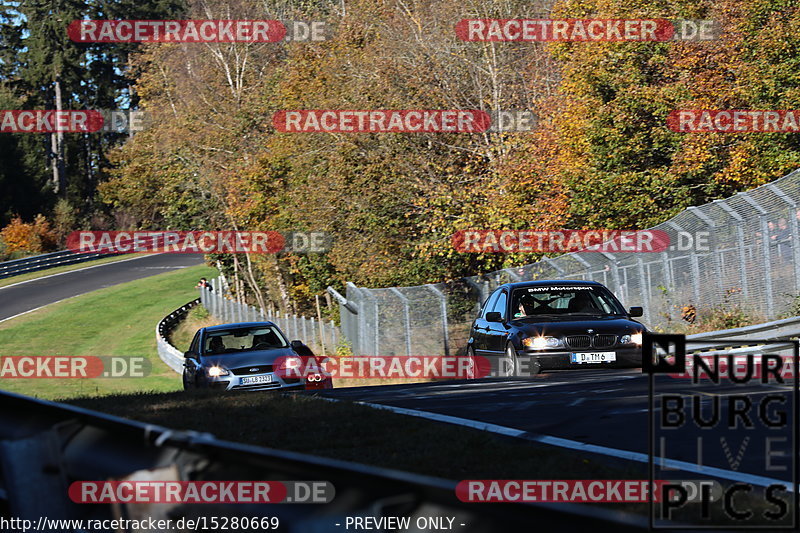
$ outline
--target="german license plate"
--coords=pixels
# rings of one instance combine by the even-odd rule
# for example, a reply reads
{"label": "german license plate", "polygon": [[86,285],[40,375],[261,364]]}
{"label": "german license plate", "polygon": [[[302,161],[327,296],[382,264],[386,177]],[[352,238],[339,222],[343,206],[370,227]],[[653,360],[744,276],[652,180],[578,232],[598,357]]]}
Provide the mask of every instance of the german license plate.
{"label": "german license plate", "polygon": [[257,376],[241,377],[241,384],[244,385],[251,384],[272,383],[272,375],[261,375]]}
{"label": "german license plate", "polygon": [[584,353],[571,353],[571,362],[574,364],[584,364],[603,363],[614,362],[616,359],[616,352],[586,352]]}

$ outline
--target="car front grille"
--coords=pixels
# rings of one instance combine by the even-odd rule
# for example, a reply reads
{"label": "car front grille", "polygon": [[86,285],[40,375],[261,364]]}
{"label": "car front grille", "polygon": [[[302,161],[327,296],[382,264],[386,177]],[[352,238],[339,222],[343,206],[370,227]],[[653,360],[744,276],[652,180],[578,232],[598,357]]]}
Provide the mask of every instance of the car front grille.
{"label": "car front grille", "polygon": [[570,348],[580,349],[583,348],[589,348],[591,345],[591,337],[588,335],[578,335],[574,336],[567,336],[567,343]]}
{"label": "car front grille", "polygon": [[594,337],[593,342],[593,346],[596,348],[608,348],[614,346],[616,339],[616,335],[604,334],[599,334]]}
{"label": "car front grille", "polygon": [[252,366],[236,368],[229,370],[235,375],[245,375],[260,374],[269,373],[273,371],[273,365],[252,365]]}
{"label": "car front grille", "polygon": [[574,349],[584,349],[592,347],[597,348],[609,348],[615,345],[617,336],[612,334],[601,334],[593,336],[585,335],[575,335],[566,337],[566,342],[568,347]]}

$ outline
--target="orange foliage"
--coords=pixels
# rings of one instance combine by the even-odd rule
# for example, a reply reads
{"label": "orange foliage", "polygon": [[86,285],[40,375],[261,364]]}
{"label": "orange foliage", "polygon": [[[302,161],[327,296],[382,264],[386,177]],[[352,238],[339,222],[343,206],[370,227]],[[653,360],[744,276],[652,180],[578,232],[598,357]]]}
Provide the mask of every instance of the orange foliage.
{"label": "orange foliage", "polygon": [[16,217],[6,226],[0,232],[0,238],[5,244],[8,252],[14,252],[16,251],[34,253],[40,253],[53,250],[56,246],[57,238],[48,221],[43,215],[37,215],[32,223],[24,223],[20,217]]}

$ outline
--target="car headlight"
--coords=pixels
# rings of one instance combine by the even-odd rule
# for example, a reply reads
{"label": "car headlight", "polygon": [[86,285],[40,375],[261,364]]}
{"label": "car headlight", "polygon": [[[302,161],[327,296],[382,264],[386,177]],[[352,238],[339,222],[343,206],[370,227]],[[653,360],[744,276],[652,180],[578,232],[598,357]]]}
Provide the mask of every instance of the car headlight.
{"label": "car headlight", "polygon": [[213,366],[208,368],[207,372],[209,377],[216,377],[229,375],[230,373],[228,370],[218,366]]}
{"label": "car headlight", "polygon": [[527,347],[537,350],[560,347],[562,343],[560,339],[555,337],[541,336],[531,337],[523,339],[522,344]]}
{"label": "car headlight", "polygon": [[631,344],[642,345],[642,333],[636,333],[634,334],[629,334],[623,335],[620,339],[620,344]]}

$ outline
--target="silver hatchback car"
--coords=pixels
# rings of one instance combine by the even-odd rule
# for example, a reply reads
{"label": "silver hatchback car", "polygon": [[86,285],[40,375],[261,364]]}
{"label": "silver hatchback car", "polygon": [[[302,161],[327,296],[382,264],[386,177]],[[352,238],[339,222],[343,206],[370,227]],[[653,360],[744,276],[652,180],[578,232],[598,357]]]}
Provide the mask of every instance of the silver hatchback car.
{"label": "silver hatchback car", "polygon": [[332,388],[331,379],[318,379],[290,378],[275,365],[282,365],[314,356],[311,350],[299,340],[288,342],[281,330],[273,322],[260,322],[234,323],[201,328],[197,331],[189,348],[184,355],[183,385],[185,390],[196,388],[205,388],[223,390],[250,390]]}

